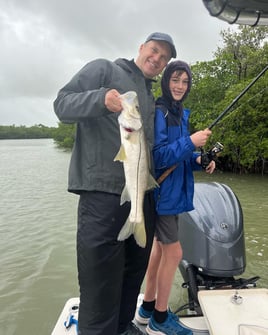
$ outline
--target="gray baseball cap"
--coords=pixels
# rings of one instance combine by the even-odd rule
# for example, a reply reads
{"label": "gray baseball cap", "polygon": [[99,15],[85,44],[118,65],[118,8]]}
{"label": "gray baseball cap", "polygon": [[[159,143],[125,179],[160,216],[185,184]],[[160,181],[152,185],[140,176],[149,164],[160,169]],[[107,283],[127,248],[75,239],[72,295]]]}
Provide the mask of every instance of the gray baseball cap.
{"label": "gray baseball cap", "polygon": [[153,32],[155,33],[150,34],[147,38],[145,42],[146,43],[152,40],[159,41],[163,41],[168,43],[170,47],[171,51],[171,56],[174,58],[176,58],[177,52],[176,54],[176,49],[173,41],[170,35],[169,35],[165,33],[157,32]]}

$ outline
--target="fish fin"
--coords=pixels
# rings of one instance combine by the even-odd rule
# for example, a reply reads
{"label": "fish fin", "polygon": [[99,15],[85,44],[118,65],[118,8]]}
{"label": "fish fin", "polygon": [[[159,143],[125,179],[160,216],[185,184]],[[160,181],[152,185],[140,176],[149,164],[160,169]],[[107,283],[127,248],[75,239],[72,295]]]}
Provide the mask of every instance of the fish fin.
{"label": "fish fin", "polygon": [[119,150],[116,156],[115,155],[114,161],[120,161],[122,162],[126,160],[126,155],[125,150],[123,145],[121,145]]}
{"label": "fish fin", "polygon": [[127,187],[125,186],[122,192],[120,201],[120,205],[121,205],[128,201],[131,201],[129,193]]}
{"label": "fish fin", "polygon": [[145,248],[146,244],[146,234],[144,220],[142,222],[135,224],[134,233],[134,237],[136,241],[136,242],[140,247]]}
{"label": "fish fin", "polygon": [[160,187],[156,180],[154,178],[150,173],[148,176],[147,187],[147,189],[145,190],[149,190],[157,187]]}
{"label": "fish fin", "polygon": [[120,241],[122,241],[126,239],[132,234],[133,234],[134,230],[135,223],[131,222],[130,222],[129,218],[128,218],[125,223],[121,229],[117,238]]}

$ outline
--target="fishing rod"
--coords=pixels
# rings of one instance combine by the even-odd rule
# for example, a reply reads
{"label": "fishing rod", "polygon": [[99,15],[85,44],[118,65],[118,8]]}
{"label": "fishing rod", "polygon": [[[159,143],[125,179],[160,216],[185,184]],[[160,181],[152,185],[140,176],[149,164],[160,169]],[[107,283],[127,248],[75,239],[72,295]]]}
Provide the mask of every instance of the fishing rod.
{"label": "fishing rod", "polygon": [[[267,71],[268,67],[268,64],[249,84],[232,102],[208,127],[210,130],[228,113],[242,96],[248,91],[263,74]],[[201,164],[204,169],[208,166],[210,162],[216,158],[219,153],[223,150],[223,145],[219,142],[217,142],[214,146],[213,148],[206,152],[205,152],[203,148],[200,148],[201,152]]]}

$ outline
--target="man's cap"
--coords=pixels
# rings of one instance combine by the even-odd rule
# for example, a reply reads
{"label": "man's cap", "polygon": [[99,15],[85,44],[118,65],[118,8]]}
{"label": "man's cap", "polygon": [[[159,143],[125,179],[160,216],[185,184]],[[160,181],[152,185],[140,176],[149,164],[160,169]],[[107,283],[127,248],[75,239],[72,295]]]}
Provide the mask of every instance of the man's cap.
{"label": "man's cap", "polygon": [[171,56],[174,58],[176,58],[177,52],[176,54],[176,49],[173,41],[170,35],[169,35],[165,33],[157,32],[153,32],[155,33],[150,34],[147,38],[145,42],[146,43],[152,40],[159,41],[163,41],[168,43],[170,47],[171,51]]}

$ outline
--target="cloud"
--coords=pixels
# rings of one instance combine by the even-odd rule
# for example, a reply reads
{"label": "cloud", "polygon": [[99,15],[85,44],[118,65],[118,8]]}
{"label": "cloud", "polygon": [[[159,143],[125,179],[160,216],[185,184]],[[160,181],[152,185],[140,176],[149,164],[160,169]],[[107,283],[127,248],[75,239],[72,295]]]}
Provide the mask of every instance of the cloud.
{"label": "cloud", "polygon": [[66,0],[56,0],[52,1],[42,0],[11,0],[0,3],[0,41],[1,47],[0,60],[1,64],[0,79],[0,125],[6,125],[10,124],[27,125],[41,124],[52,126],[57,125],[57,119],[53,111],[53,102],[59,89],[87,62],[99,57],[113,60],[119,57],[130,58],[136,58],[139,46],[152,31],[161,31],[169,33],[173,38],[178,50],[178,58],[191,63],[199,61],[212,59],[213,53],[220,44],[220,31],[230,26],[226,23],[210,17],[201,0],[134,0],[101,0],[97,1],[81,0],[74,1]]}

